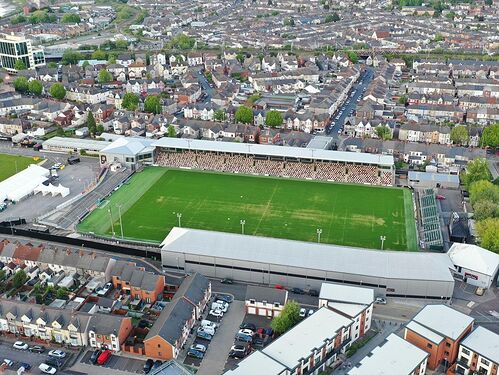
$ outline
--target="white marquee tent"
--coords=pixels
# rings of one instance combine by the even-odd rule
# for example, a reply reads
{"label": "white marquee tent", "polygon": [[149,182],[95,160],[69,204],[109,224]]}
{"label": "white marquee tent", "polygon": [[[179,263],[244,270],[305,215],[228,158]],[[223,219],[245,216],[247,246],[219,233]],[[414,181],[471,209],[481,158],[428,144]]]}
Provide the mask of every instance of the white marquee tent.
{"label": "white marquee tent", "polygon": [[55,196],[59,194],[63,197],[67,196],[70,192],[69,188],[64,187],[61,185],[55,186],[50,183],[47,186],[42,183],[34,189],[34,194],[40,193],[41,192],[43,196],[50,194],[53,196]]}
{"label": "white marquee tent", "polygon": [[32,164],[27,168],[3,181],[0,184],[0,202],[2,202],[6,199],[16,202],[33,193],[34,189],[44,181],[46,180],[49,175],[49,170],[38,165]]}

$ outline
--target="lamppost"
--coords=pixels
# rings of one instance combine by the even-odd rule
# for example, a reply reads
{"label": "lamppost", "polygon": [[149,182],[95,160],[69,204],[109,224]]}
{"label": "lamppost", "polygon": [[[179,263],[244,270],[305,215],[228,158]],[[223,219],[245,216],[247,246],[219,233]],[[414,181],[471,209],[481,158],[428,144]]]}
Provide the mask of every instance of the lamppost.
{"label": "lamppost", "polygon": [[121,210],[122,204],[120,204],[119,206],[118,204],[119,219],[120,223],[121,235],[122,240],[124,238],[124,234],[123,230],[122,219]]}
{"label": "lamppost", "polygon": [[244,230],[245,220],[241,219],[243,220],[240,220],[241,228],[243,236],[244,234]]}
{"label": "lamppost", "polygon": [[110,206],[108,209],[108,211],[110,219],[111,228],[112,232],[112,235],[114,238],[115,234],[114,228],[112,215],[111,208]]}
{"label": "lamppost", "polygon": [[384,242],[386,240],[386,236],[380,236],[381,244],[381,250],[383,250]]}
{"label": "lamppost", "polygon": [[317,242],[320,243],[320,238],[322,231],[323,230],[318,228],[316,232],[317,232]]}
{"label": "lamppost", "polygon": [[178,226],[181,227],[181,221],[182,213],[177,213],[176,215],[178,219]]}

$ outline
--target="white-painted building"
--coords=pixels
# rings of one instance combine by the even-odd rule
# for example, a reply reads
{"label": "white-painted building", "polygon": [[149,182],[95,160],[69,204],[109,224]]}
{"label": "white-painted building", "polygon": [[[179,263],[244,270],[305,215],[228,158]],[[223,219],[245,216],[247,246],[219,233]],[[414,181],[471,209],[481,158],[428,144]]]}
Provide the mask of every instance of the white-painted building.
{"label": "white-painted building", "polygon": [[499,335],[478,325],[478,327],[466,337],[460,344],[458,360],[456,364],[456,374],[473,374],[477,373],[483,375],[494,375],[498,373],[499,361]]}
{"label": "white-painted building", "polygon": [[454,266],[454,275],[462,279],[466,282],[477,287],[488,288],[493,284],[497,277],[499,269],[499,255],[490,251],[475,245],[459,243],[454,243],[447,253]]}
{"label": "white-painted building", "polygon": [[328,283],[323,283],[321,287],[319,298],[319,308],[326,307],[334,311],[347,316],[353,320],[350,333],[352,341],[355,341],[366,333],[370,329],[372,321],[372,316],[374,300],[374,290],[369,288],[365,288],[342,284]]}
{"label": "white-painted building", "polygon": [[248,285],[246,294],[245,303],[246,314],[248,314],[271,317],[274,317],[279,315],[284,307],[288,299],[288,291],[274,288]]}

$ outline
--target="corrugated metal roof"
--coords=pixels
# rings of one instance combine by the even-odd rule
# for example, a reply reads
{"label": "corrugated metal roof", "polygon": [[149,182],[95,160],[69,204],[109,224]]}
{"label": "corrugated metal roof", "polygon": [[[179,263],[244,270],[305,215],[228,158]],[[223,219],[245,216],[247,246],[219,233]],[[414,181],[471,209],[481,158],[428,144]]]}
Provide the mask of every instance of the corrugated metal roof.
{"label": "corrugated metal roof", "polygon": [[230,142],[220,142],[214,141],[163,137],[152,145],[158,147],[192,150],[219,152],[236,153],[248,155],[258,155],[306,159],[371,164],[386,166],[394,166],[394,161],[393,156],[337,151],[280,146]]}
{"label": "corrugated metal roof", "polygon": [[236,234],[174,227],[162,243],[162,249],[166,251],[208,256],[252,262],[257,262],[294,267],[376,277],[390,279],[415,280],[425,280],[455,282],[449,270],[454,267],[446,254],[425,253],[421,252],[382,251],[340,246]]}
{"label": "corrugated metal roof", "polygon": [[54,137],[47,140],[42,143],[43,148],[46,148],[48,146],[58,147],[73,148],[86,149],[99,151],[109,145],[109,142],[101,141],[86,139],[68,138],[58,137]]}

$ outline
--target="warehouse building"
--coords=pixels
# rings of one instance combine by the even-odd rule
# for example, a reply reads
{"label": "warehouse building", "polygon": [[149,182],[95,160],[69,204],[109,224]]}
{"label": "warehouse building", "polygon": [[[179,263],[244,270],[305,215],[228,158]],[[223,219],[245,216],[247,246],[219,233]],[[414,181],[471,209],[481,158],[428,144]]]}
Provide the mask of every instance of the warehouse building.
{"label": "warehouse building", "polygon": [[451,299],[455,282],[449,269],[454,267],[446,254],[411,252],[381,251],[270,238],[182,228],[173,228],[162,244],[162,265],[166,269],[188,272],[199,272],[209,277],[218,278],[231,278],[239,281],[269,285],[279,284],[288,287],[298,287],[308,289],[320,289],[323,282],[343,283],[373,288],[377,296],[385,296],[445,300]]}
{"label": "warehouse building", "polygon": [[445,188],[458,189],[460,184],[460,180],[458,175],[441,173],[426,172],[412,171],[408,171],[408,183],[410,187],[417,188]]}
{"label": "warehouse building", "polygon": [[96,155],[104,148],[109,145],[109,142],[101,141],[90,139],[67,138],[59,137],[53,137],[43,142],[42,145],[43,150],[55,152],[70,153],[80,153],[83,151],[89,154]]}

